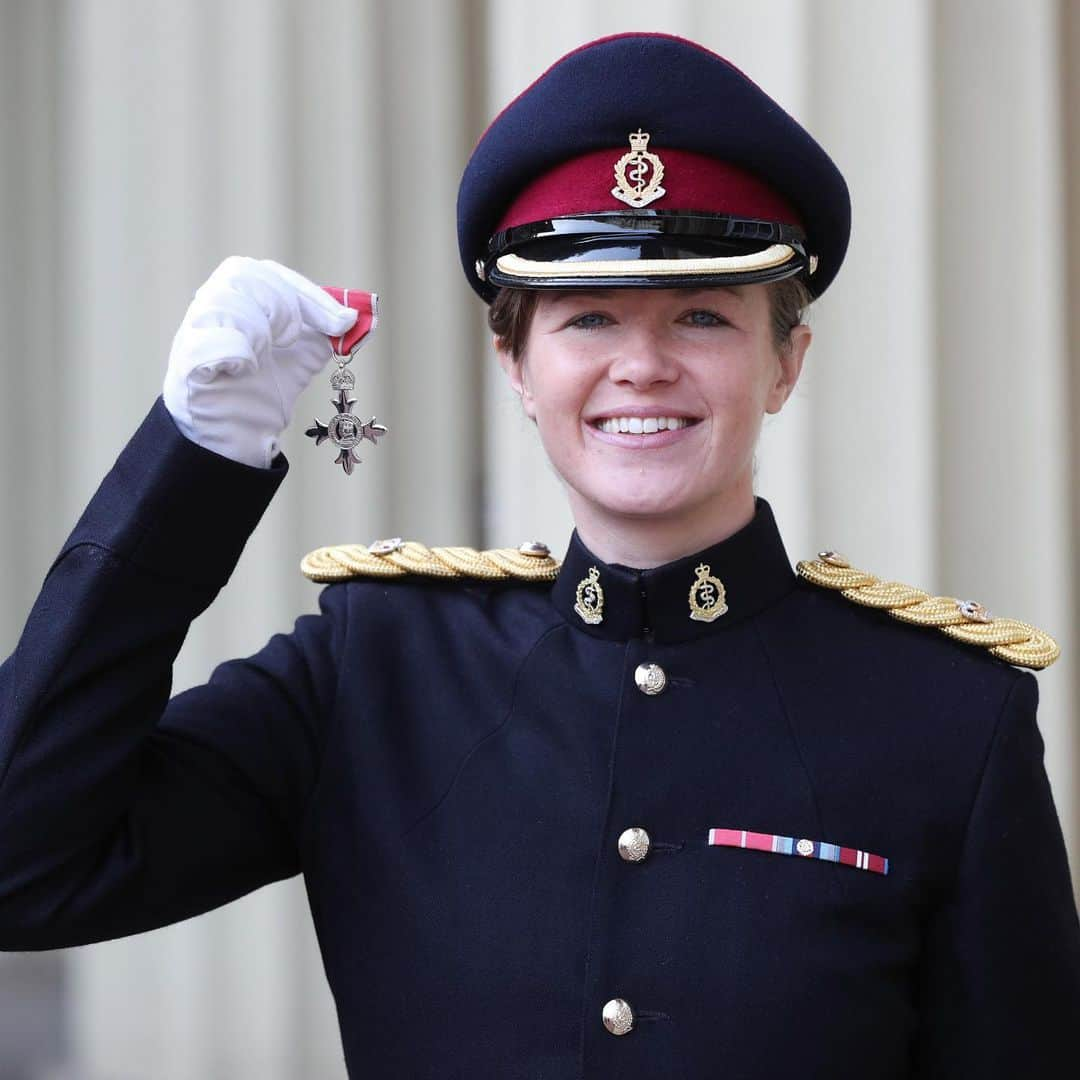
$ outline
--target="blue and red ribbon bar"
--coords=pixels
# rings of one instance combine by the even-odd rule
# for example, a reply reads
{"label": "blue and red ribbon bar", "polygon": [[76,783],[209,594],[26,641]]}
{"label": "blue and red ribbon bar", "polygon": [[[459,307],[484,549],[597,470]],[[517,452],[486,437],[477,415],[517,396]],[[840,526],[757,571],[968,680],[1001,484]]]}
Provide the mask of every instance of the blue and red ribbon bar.
{"label": "blue and red ribbon bar", "polygon": [[881,874],[888,874],[889,860],[885,857],[858,849],[807,838],[796,838],[745,830],[722,828],[709,828],[707,844],[744,848],[788,855],[794,855],[830,861]]}

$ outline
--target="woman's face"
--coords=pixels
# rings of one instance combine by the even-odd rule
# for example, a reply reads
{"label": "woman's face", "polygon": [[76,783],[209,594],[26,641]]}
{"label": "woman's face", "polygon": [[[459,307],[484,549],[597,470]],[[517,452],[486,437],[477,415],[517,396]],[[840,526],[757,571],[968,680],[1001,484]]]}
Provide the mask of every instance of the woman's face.
{"label": "woman's face", "polygon": [[772,340],[767,285],[699,288],[542,292],[520,360],[499,351],[500,361],[537,427],[546,453],[568,488],[576,521],[581,514],[671,518],[707,514],[733,499],[751,497],[753,454],[764,413],[777,413],[794,387],[811,334],[806,326],[795,327],[790,348],[779,353]]}

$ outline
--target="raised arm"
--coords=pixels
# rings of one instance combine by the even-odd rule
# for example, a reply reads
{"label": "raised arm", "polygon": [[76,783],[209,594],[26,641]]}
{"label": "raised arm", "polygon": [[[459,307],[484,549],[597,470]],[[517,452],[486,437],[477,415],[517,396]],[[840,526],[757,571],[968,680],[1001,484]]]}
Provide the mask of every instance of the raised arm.
{"label": "raised arm", "polygon": [[25,950],[62,947],[134,933],[191,916],[299,870],[298,837],[319,761],[322,721],[333,709],[344,589],[328,589],[322,597],[322,615],[301,617],[291,635],[276,635],[257,656],[220,665],[207,684],[169,700],[172,664],[192,620],[211,604],[288,468],[275,443],[301,387],[330,355],[326,333],[342,333],[357,315],[322,293],[322,300],[263,263],[227,259],[196,295],[173,345],[164,399],[158,400],[105,479],[49,571],[15,651],[0,669],[0,950]]}

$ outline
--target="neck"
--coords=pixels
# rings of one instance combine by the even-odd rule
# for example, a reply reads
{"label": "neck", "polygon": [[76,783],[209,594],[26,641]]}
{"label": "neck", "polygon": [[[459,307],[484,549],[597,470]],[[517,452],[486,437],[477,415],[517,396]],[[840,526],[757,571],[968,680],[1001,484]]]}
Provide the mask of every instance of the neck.
{"label": "neck", "polygon": [[650,569],[694,553],[728,538],[753,520],[755,509],[752,489],[748,485],[735,494],[717,502],[711,502],[700,510],[669,519],[662,514],[644,516],[612,514],[572,493],[570,500],[576,529],[584,545],[601,560],[638,569]]}

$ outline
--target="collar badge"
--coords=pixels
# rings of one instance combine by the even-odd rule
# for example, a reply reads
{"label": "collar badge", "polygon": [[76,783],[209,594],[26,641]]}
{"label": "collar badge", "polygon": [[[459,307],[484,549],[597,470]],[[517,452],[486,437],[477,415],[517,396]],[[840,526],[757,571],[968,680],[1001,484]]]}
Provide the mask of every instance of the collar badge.
{"label": "collar badge", "polygon": [[727,612],[726,591],[722,582],[710,573],[710,565],[700,564],[695,569],[696,577],[689,591],[690,619],[696,621],[711,622]]}
{"label": "collar badge", "polygon": [[611,192],[614,197],[634,208],[643,208],[667,193],[660,185],[664,175],[664,166],[659,156],[647,150],[650,136],[640,130],[629,135],[631,150],[620,157],[614,167],[615,186]]}
{"label": "collar badge", "polygon": [[604,596],[602,587],[599,583],[599,574],[598,569],[594,566],[589,569],[587,576],[580,581],[577,586],[574,609],[584,622],[591,625],[599,624],[603,617]]}

